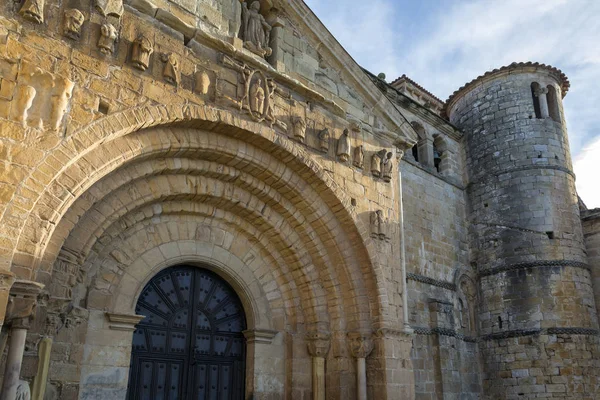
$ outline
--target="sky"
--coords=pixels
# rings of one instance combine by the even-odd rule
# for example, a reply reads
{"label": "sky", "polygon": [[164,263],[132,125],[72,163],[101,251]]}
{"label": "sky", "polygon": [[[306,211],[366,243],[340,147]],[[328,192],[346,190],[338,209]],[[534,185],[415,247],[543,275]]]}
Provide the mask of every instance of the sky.
{"label": "sky", "polygon": [[600,186],[598,181],[600,174],[600,0],[304,0],[324,24],[360,65],[375,73],[385,72],[389,83],[404,73],[443,100],[461,86],[487,71],[518,61],[536,61],[554,66],[565,72],[572,84],[564,102],[578,193],[589,208],[600,207]]}

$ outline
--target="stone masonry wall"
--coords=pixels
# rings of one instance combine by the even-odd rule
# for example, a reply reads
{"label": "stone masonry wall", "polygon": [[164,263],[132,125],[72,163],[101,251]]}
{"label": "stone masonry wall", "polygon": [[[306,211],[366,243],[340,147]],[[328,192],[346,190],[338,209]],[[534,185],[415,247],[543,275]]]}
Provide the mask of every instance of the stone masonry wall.
{"label": "stone masonry wall", "polygon": [[599,372],[595,361],[590,360],[598,351],[598,322],[589,269],[587,265],[567,138],[566,124],[561,110],[561,121],[536,118],[531,86],[534,81],[545,87],[552,84],[560,94],[558,77],[548,70],[517,66],[488,76],[452,99],[449,108],[450,121],[465,131],[468,184],[471,260],[477,267],[480,278],[479,333],[481,337],[484,368],[484,399],[593,398],[598,392],[597,379]]}

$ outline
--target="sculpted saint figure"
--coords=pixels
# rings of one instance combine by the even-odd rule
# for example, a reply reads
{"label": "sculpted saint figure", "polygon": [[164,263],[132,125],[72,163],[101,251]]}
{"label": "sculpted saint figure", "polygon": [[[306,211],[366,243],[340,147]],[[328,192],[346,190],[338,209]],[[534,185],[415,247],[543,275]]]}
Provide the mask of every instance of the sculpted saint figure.
{"label": "sculpted saint figure", "polygon": [[85,18],[82,12],[76,9],[67,9],[64,14],[65,19],[64,22],[64,34],[69,38],[75,40],[79,39],[81,33],[81,29],[84,22]]}
{"label": "sculpted saint figure", "polygon": [[114,44],[117,38],[118,34],[116,29],[111,23],[106,23],[101,26],[100,33],[100,37],[98,41],[98,48],[103,54],[107,55],[111,54],[114,50]]}
{"label": "sculpted saint figure", "polygon": [[264,111],[265,96],[265,92],[263,87],[261,78],[257,78],[257,79],[250,89],[250,96],[251,102],[250,106],[252,111],[262,115]]}
{"label": "sculpted saint figure", "polygon": [[32,21],[39,24],[43,23],[44,19],[44,15],[43,13],[45,0],[26,0],[19,12],[25,19]]}
{"label": "sculpted saint figure", "polygon": [[392,178],[393,165],[393,161],[392,160],[393,154],[392,152],[388,152],[386,157],[382,159],[381,174],[382,177],[385,182],[390,182]]}
{"label": "sculpted saint figure", "polygon": [[148,68],[149,64],[150,56],[153,52],[153,46],[149,39],[143,35],[139,36],[133,44],[132,55],[132,63],[135,68],[144,71]]}
{"label": "sculpted saint figure", "polygon": [[337,155],[341,162],[347,162],[350,157],[350,143],[349,132],[346,128],[338,141],[337,150]]}
{"label": "sculpted saint figure", "polygon": [[364,166],[364,147],[365,146],[361,145],[357,147],[356,147],[354,151],[354,158],[353,165],[358,168],[362,169]]}
{"label": "sculpted saint figure", "polygon": [[300,117],[297,117],[293,119],[293,122],[294,138],[300,142],[304,142],[306,132],[307,124],[304,118]]}
{"label": "sculpted saint figure", "polygon": [[325,153],[329,151],[329,146],[330,134],[328,129],[327,128],[319,132],[318,136],[319,142],[319,147],[321,151]]}
{"label": "sculpted saint figure", "polygon": [[246,2],[242,2],[242,21],[241,38],[244,42],[245,47],[262,57],[269,56],[272,54],[272,50],[269,46],[272,27],[268,24],[264,18],[260,13],[260,1],[253,1],[249,8]]}
{"label": "sculpted saint figure", "polygon": [[371,161],[371,172],[374,177],[381,177],[381,165],[382,161],[385,156],[386,152],[385,150],[382,150],[377,153],[373,154]]}

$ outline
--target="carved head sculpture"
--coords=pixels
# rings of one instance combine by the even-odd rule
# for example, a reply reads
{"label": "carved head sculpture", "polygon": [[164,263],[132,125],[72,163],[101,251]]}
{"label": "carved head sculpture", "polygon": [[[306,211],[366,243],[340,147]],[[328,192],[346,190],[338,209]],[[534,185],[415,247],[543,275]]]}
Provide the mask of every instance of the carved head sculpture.
{"label": "carved head sculpture", "polygon": [[104,23],[101,27],[100,32],[100,37],[98,41],[98,47],[101,52],[106,55],[111,54],[114,50],[114,45],[118,35],[116,28],[112,24],[108,23]]}
{"label": "carved head sculpture", "polygon": [[153,52],[153,46],[151,41],[145,36],[141,34],[136,40],[133,44],[132,55],[132,63],[135,68],[144,71],[148,68],[149,64],[150,57]]}
{"label": "carved head sculpture", "polygon": [[354,151],[354,158],[353,165],[358,168],[362,169],[364,166],[364,147],[365,146],[361,145],[357,147],[356,147]]}
{"label": "carved head sculpture", "polygon": [[350,145],[349,130],[346,128],[338,141],[337,150],[337,155],[341,162],[347,162],[350,157]]}
{"label": "carved head sculpture", "polygon": [[393,166],[393,162],[392,160],[393,154],[392,152],[388,152],[386,156],[387,157],[382,160],[382,169],[381,173],[382,177],[385,182],[390,182],[392,177]]}
{"label": "carved head sculpture", "polygon": [[82,12],[76,9],[67,9],[64,14],[64,34],[69,38],[75,40],[79,39],[81,34],[81,29],[84,22],[85,18]]}
{"label": "carved head sculpture", "polygon": [[251,3],[250,8],[252,10],[258,12],[260,12],[261,6],[260,1],[255,1]]}

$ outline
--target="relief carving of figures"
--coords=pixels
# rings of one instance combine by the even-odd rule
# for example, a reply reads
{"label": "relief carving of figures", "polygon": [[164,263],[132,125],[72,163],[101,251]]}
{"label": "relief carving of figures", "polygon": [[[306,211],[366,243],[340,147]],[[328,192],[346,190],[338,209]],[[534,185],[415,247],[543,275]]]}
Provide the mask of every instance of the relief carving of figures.
{"label": "relief carving of figures", "polygon": [[112,24],[108,23],[104,23],[100,29],[100,36],[97,44],[100,51],[101,52],[106,55],[112,54],[114,50],[114,45],[116,40],[118,36],[117,30]]}
{"label": "relief carving of figures", "polygon": [[388,238],[387,223],[384,218],[382,210],[378,210],[371,213],[370,219],[371,233],[371,237],[377,239],[384,240]]}
{"label": "relief carving of figures", "polygon": [[393,159],[392,161],[393,154],[392,152],[388,152],[386,156],[382,159],[381,166],[381,175],[382,179],[386,182],[390,182],[392,178],[393,166]]}
{"label": "relief carving of figures", "polygon": [[163,76],[165,80],[169,83],[174,85],[178,85],[180,79],[179,62],[175,54],[171,53],[169,54],[163,54],[162,60],[165,64],[163,71]]}
{"label": "relief carving of figures", "polygon": [[33,22],[40,24],[44,23],[44,6],[45,0],[26,0],[19,12],[24,18]]}
{"label": "relief carving of figures", "polygon": [[95,0],[95,7],[104,17],[111,16],[118,18],[120,18],[124,11],[123,0]]}
{"label": "relief carving of figures", "polygon": [[353,165],[358,168],[362,169],[364,166],[364,147],[365,146],[361,145],[357,147],[356,147],[354,151],[354,158]]}
{"label": "relief carving of figures", "polygon": [[263,87],[263,81],[259,76],[252,85],[250,91],[250,108],[252,112],[262,115],[264,111],[265,95],[265,91]]}
{"label": "relief carving of figures", "polygon": [[17,113],[16,117],[17,121],[21,123],[24,128],[27,126],[27,122],[28,112],[32,105],[37,92],[35,88],[30,86],[19,86],[17,90],[17,99],[16,101]]}
{"label": "relief carving of figures", "polygon": [[67,9],[64,14],[64,35],[71,39],[76,40],[80,39],[81,33],[81,29],[84,22],[85,18],[82,12],[76,9]]}
{"label": "relief carving of figures", "polygon": [[261,6],[259,1],[253,1],[248,8],[247,2],[242,2],[242,27],[240,31],[240,37],[244,42],[244,46],[249,50],[262,57],[270,56],[272,54],[272,50],[269,46],[272,27],[268,24],[264,18],[260,13]]}
{"label": "relief carving of figures", "polygon": [[300,142],[304,143],[306,132],[307,124],[305,119],[301,117],[297,117],[293,118],[293,124],[294,138]]}
{"label": "relief carving of figures", "polygon": [[148,68],[149,64],[150,57],[153,52],[153,46],[151,41],[145,36],[141,35],[136,40],[133,44],[132,53],[132,63],[134,67],[139,70],[144,71]]}
{"label": "relief carving of figures", "polygon": [[322,152],[326,153],[329,151],[330,133],[328,129],[327,128],[319,132],[318,136],[319,144],[319,150]]}
{"label": "relief carving of figures", "polygon": [[386,150],[382,150],[378,152],[373,154],[371,161],[371,174],[375,177],[381,177],[381,169],[383,158],[384,158],[386,154]]}
{"label": "relief carving of figures", "polygon": [[349,132],[346,128],[338,141],[337,148],[337,156],[339,157],[340,161],[345,163],[349,160],[350,156],[350,143]]}
{"label": "relief carving of figures", "polygon": [[51,129],[57,131],[59,128],[64,116],[67,111],[69,100],[71,99],[74,86],[74,82],[63,78],[61,78],[61,84],[57,86],[59,90],[54,92],[51,97],[50,125]]}

